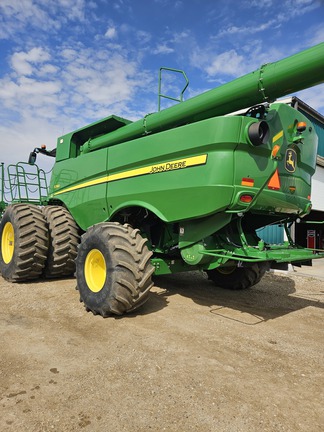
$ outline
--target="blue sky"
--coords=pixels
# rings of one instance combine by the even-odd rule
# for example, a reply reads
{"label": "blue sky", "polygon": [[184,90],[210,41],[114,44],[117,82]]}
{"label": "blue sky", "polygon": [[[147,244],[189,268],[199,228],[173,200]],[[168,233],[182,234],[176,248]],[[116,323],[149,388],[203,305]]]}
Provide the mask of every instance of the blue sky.
{"label": "blue sky", "polygon": [[[313,0],[135,0],[0,0],[0,105],[1,161],[9,163],[27,159],[29,152],[36,146],[44,144],[50,149],[56,146],[56,138],[60,135],[112,114],[134,120],[157,110],[158,69],[162,66],[184,69],[190,81],[186,99],[258,68],[264,63],[278,60],[324,41],[324,1]],[[324,115],[324,84],[297,94],[307,103]],[[178,97],[178,82],[165,73],[163,91]],[[46,165],[45,157],[37,161]]]}

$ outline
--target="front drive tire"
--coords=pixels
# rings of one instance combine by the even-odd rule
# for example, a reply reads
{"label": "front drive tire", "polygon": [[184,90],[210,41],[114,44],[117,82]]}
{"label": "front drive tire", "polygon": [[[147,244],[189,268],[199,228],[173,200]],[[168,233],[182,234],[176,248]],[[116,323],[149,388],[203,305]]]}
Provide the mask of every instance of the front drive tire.
{"label": "front drive tire", "polygon": [[16,204],[8,206],[2,218],[0,226],[1,251],[0,256],[0,270],[3,277],[10,282],[20,282],[37,278],[42,274],[47,256],[48,246],[48,234],[46,224],[42,212],[37,206],[28,204]]}
{"label": "front drive tire", "polygon": [[253,286],[259,282],[269,268],[269,264],[266,262],[262,262],[256,263],[248,267],[238,267],[234,265],[233,267],[222,267],[207,271],[208,278],[214,282],[216,286],[227,289],[234,290],[241,290],[249,288]]}
{"label": "front drive tire", "polygon": [[83,301],[87,310],[105,317],[112,314],[119,315],[135,310],[143,304],[148,298],[149,292],[153,284],[151,279],[154,269],[150,262],[152,254],[146,245],[147,240],[142,237],[138,229],[134,229],[129,225],[122,225],[118,223],[107,222],[91,226],[81,239],[76,264],[77,287],[80,294],[80,300]]}

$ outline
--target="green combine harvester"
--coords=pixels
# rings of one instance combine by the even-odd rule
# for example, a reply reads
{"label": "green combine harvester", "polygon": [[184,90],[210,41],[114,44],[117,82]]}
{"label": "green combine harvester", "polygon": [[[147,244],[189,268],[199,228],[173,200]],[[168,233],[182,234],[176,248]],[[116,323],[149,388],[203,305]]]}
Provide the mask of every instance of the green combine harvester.
{"label": "green combine harvester", "polygon": [[[324,82],[324,43],[277,62],[266,64],[259,69],[222,86],[134,122],[113,115],[58,138],[56,149],[35,148],[27,165],[20,163],[11,168],[9,190],[30,190],[31,178],[36,179],[38,196],[17,193],[7,202],[1,197],[2,219],[0,229],[1,246],[0,270],[6,281],[19,282],[45,277],[50,278],[76,275],[78,290],[87,310],[105,317],[111,314],[119,315],[136,309],[146,301],[153,283],[152,276],[194,270],[204,271],[217,286],[230,289],[245,289],[257,284],[273,263],[299,262],[324,257],[324,252],[302,248],[293,243],[288,227],[311,211],[311,179],[316,167],[317,137],[312,123],[298,111],[287,105],[274,101],[280,97]],[[284,225],[288,241],[279,245],[265,243],[257,234],[257,229],[274,224]],[[42,171],[34,163],[38,152],[56,157],[48,192]]]}

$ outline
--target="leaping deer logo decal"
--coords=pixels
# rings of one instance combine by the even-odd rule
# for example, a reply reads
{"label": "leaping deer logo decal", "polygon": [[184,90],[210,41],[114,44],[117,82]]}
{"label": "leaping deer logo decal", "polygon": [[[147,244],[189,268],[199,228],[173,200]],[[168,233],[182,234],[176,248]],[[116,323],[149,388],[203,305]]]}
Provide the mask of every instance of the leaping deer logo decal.
{"label": "leaping deer logo decal", "polygon": [[296,169],[297,155],[294,149],[289,149],[286,151],[285,164],[285,168],[288,172],[292,173],[295,172]]}

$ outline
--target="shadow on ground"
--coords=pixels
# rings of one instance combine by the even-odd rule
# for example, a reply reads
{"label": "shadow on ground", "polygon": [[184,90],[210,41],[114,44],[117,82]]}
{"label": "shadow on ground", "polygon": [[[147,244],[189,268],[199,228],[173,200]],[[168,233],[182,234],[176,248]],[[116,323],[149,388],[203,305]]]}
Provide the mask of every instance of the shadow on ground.
{"label": "shadow on ground", "polygon": [[320,301],[319,297],[324,295],[317,289],[312,294],[311,289],[304,293],[296,292],[294,280],[286,276],[282,276],[269,273],[256,285],[250,289],[238,291],[227,290],[217,287],[200,272],[191,272],[179,274],[154,277],[155,285],[161,292],[151,292],[149,301],[134,314],[139,315],[145,315],[162,309],[168,305],[171,296],[178,295],[189,298],[197,304],[209,308],[209,312],[232,320],[236,320],[249,325],[254,325],[269,320],[275,319],[310,306],[317,308],[324,308],[324,303]]}

